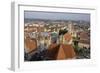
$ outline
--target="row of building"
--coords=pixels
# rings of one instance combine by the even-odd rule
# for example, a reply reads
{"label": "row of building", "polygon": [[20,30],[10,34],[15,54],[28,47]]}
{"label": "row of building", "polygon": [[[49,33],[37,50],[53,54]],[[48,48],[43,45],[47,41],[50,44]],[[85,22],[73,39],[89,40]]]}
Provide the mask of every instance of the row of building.
{"label": "row of building", "polygon": [[[24,29],[24,33],[25,37],[24,35],[25,49],[27,53],[28,53],[35,50],[36,50],[39,46],[41,51],[45,49],[48,49],[50,45],[56,43],[56,44],[60,44],[60,46],[61,44],[60,49],[62,45],[66,45],[72,47],[74,43],[73,42],[74,39],[72,38],[76,38],[78,37],[80,38],[76,41],[78,41],[78,45],[80,48],[87,47],[85,48],[90,48],[90,29],[89,31],[86,27],[86,31],[78,26],[80,26],[80,24],[76,23],[70,21],[66,23],[67,22],[52,22],[48,23],[41,21],[33,21],[35,22],[27,23],[25,24]],[[63,33],[63,31],[61,35],[59,34],[60,30],[65,30],[67,31]],[[62,59],[62,54],[60,54],[60,56],[58,58],[61,56]],[[63,48],[65,49],[64,46]],[[74,55],[75,57],[75,54]]]}

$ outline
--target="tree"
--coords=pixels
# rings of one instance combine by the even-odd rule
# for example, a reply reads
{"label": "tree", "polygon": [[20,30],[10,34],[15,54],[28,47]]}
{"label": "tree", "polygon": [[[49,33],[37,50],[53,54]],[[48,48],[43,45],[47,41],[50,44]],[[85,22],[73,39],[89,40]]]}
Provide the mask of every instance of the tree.
{"label": "tree", "polygon": [[69,31],[66,29],[63,30],[59,30],[59,35],[63,35]]}

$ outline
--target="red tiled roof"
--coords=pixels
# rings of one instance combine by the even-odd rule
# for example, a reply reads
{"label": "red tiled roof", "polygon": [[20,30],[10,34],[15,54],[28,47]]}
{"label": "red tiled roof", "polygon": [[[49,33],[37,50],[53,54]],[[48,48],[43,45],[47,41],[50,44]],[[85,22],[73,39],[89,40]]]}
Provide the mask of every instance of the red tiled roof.
{"label": "red tiled roof", "polygon": [[70,45],[63,45],[65,44],[61,45],[58,52],[57,59],[63,59],[74,58],[75,57],[75,53],[74,48]]}
{"label": "red tiled roof", "polygon": [[88,32],[80,32],[80,38],[79,43],[90,44],[90,37]]}
{"label": "red tiled roof", "polygon": [[25,47],[28,51],[28,53],[31,52],[31,51],[36,49],[37,48],[37,44],[35,39],[27,38],[26,38],[24,42],[25,44],[23,45],[25,45],[24,49]]}
{"label": "red tiled roof", "polygon": [[46,55],[48,57],[51,59],[55,60],[59,49],[59,45],[55,44],[51,44],[48,49]]}
{"label": "red tiled roof", "polygon": [[48,51],[46,55],[50,58],[54,60],[57,60],[55,59],[59,60],[71,58],[74,58],[75,57],[75,53],[73,47],[70,45],[61,45],[54,44],[50,45],[50,47],[48,49]]}
{"label": "red tiled roof", "polygon": [[90,38],[87,32],[81,32],[80,35],[80,39],[89,39]]}
{"label": "red tiled roof", "polygon": [[67,40],[69,42],[72,38],[71,34],[70,33],[66,33],[64,36],[65,40]]}

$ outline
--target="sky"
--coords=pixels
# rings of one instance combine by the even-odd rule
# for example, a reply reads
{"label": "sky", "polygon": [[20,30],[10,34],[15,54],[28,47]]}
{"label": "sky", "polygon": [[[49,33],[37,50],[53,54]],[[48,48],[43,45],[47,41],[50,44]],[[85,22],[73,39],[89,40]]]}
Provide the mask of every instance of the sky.
{"label": "sky", "polygon": [[24,11],[24,18],[37,19],[43,19],[56,20],[77,20],[90,21],[90,14],[80,13],[68,13],[54,12],[46,12],[32,11]]}

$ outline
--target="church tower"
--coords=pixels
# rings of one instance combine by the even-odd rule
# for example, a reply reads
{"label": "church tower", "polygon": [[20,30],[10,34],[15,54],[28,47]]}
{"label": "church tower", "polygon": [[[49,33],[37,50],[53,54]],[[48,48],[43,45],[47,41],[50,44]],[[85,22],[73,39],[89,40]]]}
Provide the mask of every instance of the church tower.
{"label": "church tower", "polygon": [[72,22],[70,20],[68,23],[68,30],[71,35],[73,33],[72,26]]}

